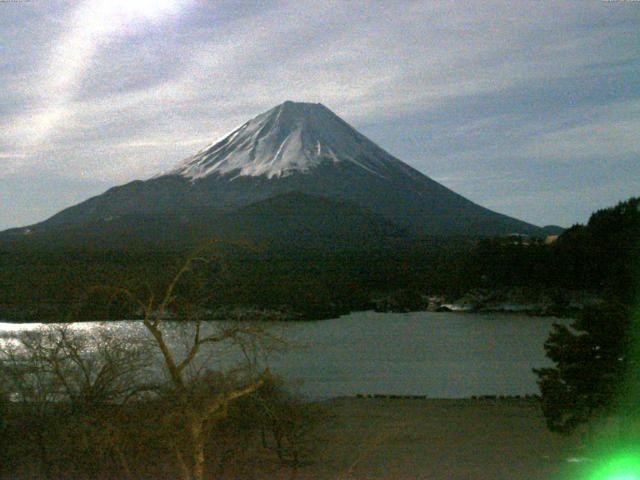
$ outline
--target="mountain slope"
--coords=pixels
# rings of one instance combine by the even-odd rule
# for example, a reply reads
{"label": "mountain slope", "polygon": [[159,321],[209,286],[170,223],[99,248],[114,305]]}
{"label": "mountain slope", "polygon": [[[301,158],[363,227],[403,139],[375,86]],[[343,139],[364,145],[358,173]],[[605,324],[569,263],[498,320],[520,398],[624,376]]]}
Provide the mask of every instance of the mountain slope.
{"label": "mountain slope", "polygon": [[537,227],[479,206],[432,180],[394,157],[358,132],[323,105],[317,104],[285,102],[249,121],[221,140],[202,150],[173,169],[145,181],[137,181],[115,188],[61,212],[34,228],[46,228],[53,225],[93,223],[131,215],[190,215],[197,209],[200,220],[194,216],[191,221],[202,221],[203,210],[212,215],[233,211],[274,196],[295,192],[349,202],[382,216],[409,232],[432,235],[491,235],[512,233],[541,234],[541,230]]}
{"label": "mountain slope", "polygon": [[73,224],[66,223],[52,224],[46,228],[14,229],[0,236],[0,248],[7,247],[26,246],[43,250],[70,247],[103,248],[146,248],[155,246],[160,248],[189,247],[215,237],[241,241],[249,241],[262,246],[268,245],[279,249],[286,248],[346,249],[381,246],[405,236],[405,232],[383,217],[350,203],[296,192],[291,192],[254,203],[232,212],[224,213],[213,213],[207,209],[195,209],[178,214],[145,214],[123,215],[109,219]]}

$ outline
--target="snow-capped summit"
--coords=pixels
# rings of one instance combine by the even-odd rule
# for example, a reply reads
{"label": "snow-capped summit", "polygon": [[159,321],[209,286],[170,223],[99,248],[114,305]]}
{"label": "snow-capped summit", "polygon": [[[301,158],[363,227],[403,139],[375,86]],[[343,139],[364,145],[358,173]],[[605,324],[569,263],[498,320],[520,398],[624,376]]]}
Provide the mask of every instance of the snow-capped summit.
{"label": "snow-capped summit", "polygon": [[[121,218],[178,217],[194,225],[205,225],[217,214],[234,215],[249,205],[280,197],[291,203],[291,211],[320,197],[323,211],[327,211],[327,205],[347,203],[358,209],[376,215],[408,232],[432,235],[490,235],[514,233],[539,234],[540,228],[481,207],[435,181],[386,152],[321,104],[285,102],[253,118],[222,139],[205,148],[169,171],[145,181],[136,181],[117,187],[59,213],[41,225],[49,225],[98,223]],[[282,215],[282,201],[262,203],[260,211],[274,220],[274,226]],[[335,215],[348,215],[343,218],[332,219],[355,224],[346,212],[356,211],[348,208],[336,211]],[[309,222],[324,222],[323,215]],[[273,207],[271,214],[264,211]]]}
{"label": "snow-capped summit", "polygon": [[386,163],[391,160],[386,152],[358,132],[322,104],[290,102],[286,101],[242,125],[223,138],[184,161],[179,167],[166,173],[170,175],[179,175],[195,180],[212,175],[253,176],[284,177],[295,172],[306,173],[323,162],[350,162],[373,174],[385,177]]}

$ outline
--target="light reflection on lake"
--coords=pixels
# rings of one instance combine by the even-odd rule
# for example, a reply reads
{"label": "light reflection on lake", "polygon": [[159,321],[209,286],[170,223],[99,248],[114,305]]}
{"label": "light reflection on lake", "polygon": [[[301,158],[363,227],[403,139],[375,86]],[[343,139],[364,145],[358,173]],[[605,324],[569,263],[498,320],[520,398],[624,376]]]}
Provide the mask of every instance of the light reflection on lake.
{"label": "light reflection on lake", "polygon": [[[272,371],[295,383],[302,394],[317,398],[322,398],[362,393],[371,394],[425,395],[438,398],[457,398],[475,395],[520,395],[537,393],[536,378],[531,369],[550,364],[544,353],[543,345],[553,322],[568,324],[570,320],[503,314],[445,313],[421,312],[401,314],[358,312],[337,319],[298,323],[275,323],[270,325],[272,330],[286,338],[294,347],[285,353],[271,354],[268,359]],[[74,323],[74,328],[85,330],[105,328],[127,335],[138,335],[145,330],[140,322],[114,322],[109,324],[91,323]],[[0,323],[0,337],[7,339],[18,332],[37,329],[41,324],[14,324]],[[212,367],[219,367],[218,362],[212,358]]]}

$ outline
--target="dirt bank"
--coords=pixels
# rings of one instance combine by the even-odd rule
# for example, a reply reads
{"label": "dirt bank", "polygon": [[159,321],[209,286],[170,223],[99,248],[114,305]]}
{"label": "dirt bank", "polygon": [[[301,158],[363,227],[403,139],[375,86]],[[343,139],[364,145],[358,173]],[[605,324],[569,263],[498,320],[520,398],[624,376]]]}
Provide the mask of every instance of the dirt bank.
{"label": "dirt bank", "polygon": [[325,440],[314,461],[300,470],[295,478],[335,479],[339,478],[368,479],[492,480],[542,480],[558,478],[560,472],[567,464],[566,459],[576,454],[577,437],[568,438],[553,434],[546,429],[537,400],[445,400],[342,398],[326,402],[331,417],[324,423],[320,436]]}

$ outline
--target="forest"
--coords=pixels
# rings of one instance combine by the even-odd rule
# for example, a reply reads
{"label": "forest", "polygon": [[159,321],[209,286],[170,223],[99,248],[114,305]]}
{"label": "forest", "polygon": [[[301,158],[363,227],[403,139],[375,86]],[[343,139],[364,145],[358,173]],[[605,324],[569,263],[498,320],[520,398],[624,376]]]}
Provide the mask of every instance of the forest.
{"label": "forest", "polygon": [[[223,273],[215,265],[202,267],[201,281],[212,286],[200,303],[216,314],[218,307],[264,309],[283,319],[307,319],[330,318],[355,310],[386,309],[405,311],[426,309],[428,296],[438,295],[452,301],[474,290],[491,297],[516,289],[531,297],[548,295],[556,307],[553,313],[562,313],[572,293],[579,292],[596,297],[613,296],[627,302],[636,295],[634,283],[640,226],[639,198],[632,198],[615,206],[595,212],[585,225],[578,224],[564,231],[555,242],[548,244],[541,238],[504,237],[488,238],[446,238],[442,237],[398,238],[383,243],[343,245],[339,247],[328,238],[325,247],[318,241],[310,248],[285,242],[263,245],[248,241],[222,242],[226,266]],[[0,242],[0,317],[12,321],[61,321],[91,287],[98,285],[146,285],[153,290],[159,288],[196,245],[188,245],[178,249],[156,244],[134,243],[125,248],[111,249],[49,245],[12,244]],[[140,317],[140,312],[121,304],[98,305],[96,298],[86,312],[86,320]],[[226,280],[219,283],[221,272]]]}

